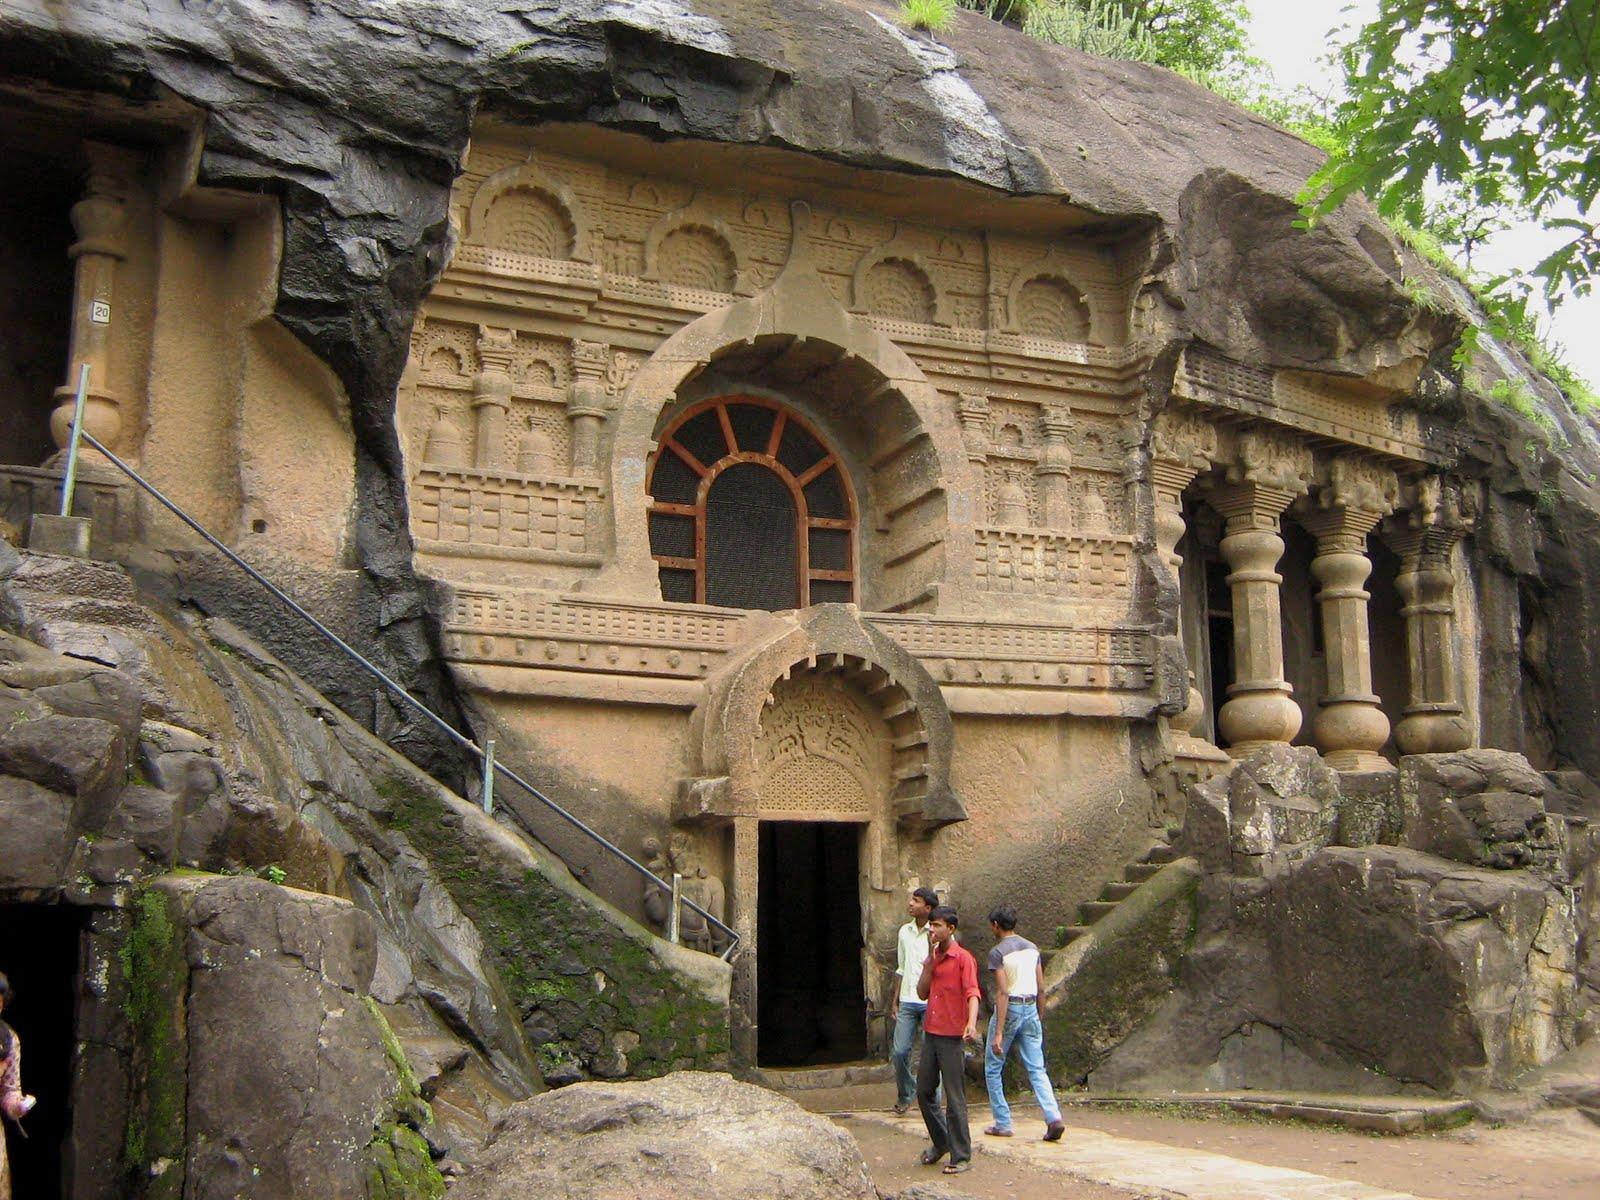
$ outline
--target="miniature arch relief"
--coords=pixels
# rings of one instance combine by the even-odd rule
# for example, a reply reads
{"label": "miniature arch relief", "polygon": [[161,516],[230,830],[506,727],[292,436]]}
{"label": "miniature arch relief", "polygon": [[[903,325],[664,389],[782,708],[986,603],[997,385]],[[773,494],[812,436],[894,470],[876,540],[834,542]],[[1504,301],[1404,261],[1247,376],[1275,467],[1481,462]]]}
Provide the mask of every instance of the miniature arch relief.
{"label": "miniature arch relief", "polygon": [[581,210],[566,187],[541,175],[530,163],[499,171],[480,184],[469,208],[465,241],[538,257],[593,262],[591,233],[579,215]]}
{"label": "miniature arch relief", "polygon": [[926,324],[947,325],[951,323],[945,298],[935,284],[922,256],[914,247],[910,238],[898,232],[890,240],[870,251],[859,260],[853,273],[851,292],[853,310],[897,320]]}
{"label": "miniature arch relief", "polygon": [[726,223],[691,205],[665,215],[651,227],[644,244],[644,277],[666,283],[708,291],[729,293],[744,290],[737,257]]}
{"label": "miniature arch relief", "polygon": [[1019,271],[1007,293],[1007,329],[1012,332],[1070,342],[1090,342],[1093,336],[1093,314],[1082,288],[1073,282],[1069,267],[1061,254],[1053,248],[1045,259]]}

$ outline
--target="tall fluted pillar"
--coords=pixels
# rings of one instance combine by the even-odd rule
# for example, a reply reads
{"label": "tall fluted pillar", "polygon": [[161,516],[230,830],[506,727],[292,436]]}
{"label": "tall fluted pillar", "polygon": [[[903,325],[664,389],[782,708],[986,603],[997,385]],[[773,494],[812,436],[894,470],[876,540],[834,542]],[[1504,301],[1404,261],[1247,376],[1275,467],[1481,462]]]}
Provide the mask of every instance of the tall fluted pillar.
{"label": "tall fluted pillar", "polygon": [[1395,505],[1399,487],[1392,473],[1365,461],[1340,458],[1330,466],[1330,482],[1319,495],[1319,504],[1302,522],[1317,540],[1317,552],[1310,569],[1320,588],[1318,594],[1324,639],[1327,683],[1313,726],[1314,741],[1330,764],[1341,771],[1385,770],[1389,765],[1379,752],[1388,739],[1391,726],[1373,686],[1367,582],[1373,568],[1366,547],[1367,536]]}
{"label": "tall fluted pillar", "polygon": [[[86,430],[115,451],[123,428],[120,399],[111,386],[114,323],[121,318],[114,296],[117,264],[126,257],[125,229],[126,205],[137,160],[131,153],[113,145],[87,144],[88,174],[84,195],[69,212],[76,237],[68,253],[74,264],[74,294],[70,335],[69,368],[66,383],[55,391],[56,405],[50,417],[51,434],[57,446],[64,449],[68,442],[81,366],[90,367],[84,422]],[[90,462],[99,455],[85,446],[84,454]]]}
{"label": "tall fluted pillar", "polygon": [[1404,754],[1449,752],[1470,747],[1473,735],[1460,698],[1456,661],[1452,552],[1467,525],[1459,494],[1445,489],[1436,477],[1419,483],[1416,506],[1391,531],[1388,539],[1402,561],[1396,581],[1406,626],[1408,669],[1408,704],[1395,729],[1395,741]]}
{"label": "tall fluted pillar", "polygon": [[479,368],[474,380],[473,408],[474,418],[474,465],[481,470],[497,470],[506,466],[507,424],[513,387],[512,370],[515,354],[515,333],[510,329],[481,328],[478,340]]}
{"label": "tall fluted pillar", "polygon": [[601,425],[607,414],[605,376],[610,364],[610,347],[603,343],[580,341],[573,342],[573,376],[567,408],[570,425],[570,470],[574,477],[596,477],[599,472],[599,437]]}
{"label": "tall fluted pillar", "polygon": [[1234,681],[1218,714],[1218,727],[1233,757],[1244,757],[1267,744],[1291,742],[1299,731],[1302,717],[1285,676],[1281,623],[1280,576],[1275,569],[1284,549],[1278,520],[1296,496],[1308,490],[1310,453],[1287,435],[1254,429],[1239,436],[1239,464],[1229,470],[1229,483],[1214,492],[1210,501],[1227,520],[1220,550],[1229,567],[1234,621]]}

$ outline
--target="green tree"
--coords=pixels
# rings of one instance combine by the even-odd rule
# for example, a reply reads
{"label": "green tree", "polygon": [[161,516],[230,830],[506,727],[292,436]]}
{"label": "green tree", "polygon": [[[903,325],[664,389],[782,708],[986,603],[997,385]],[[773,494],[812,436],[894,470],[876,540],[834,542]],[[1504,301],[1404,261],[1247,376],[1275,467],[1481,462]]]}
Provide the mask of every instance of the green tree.
{"label": "green tree", "polygon": [[1193,76],[1235,72],[1258,63],[1247,54],[1248,41],[1246,0],[962,0],[963,5],[1019,28],[1040,40],[1069,46],[1106,57],[1155,63]]}
{"label": "green tree", "polygon": [[1595,85],[1595,64],[1600,55],[1600,0],[1378,0],[1378,13],[1342,52],[1348,96],[1334,115],[1333,153],[1325,167],[1312,176],[1301,198],[1309,220],[1330,212],[1354,192],[1366,191],[1386,214],[1423,228],[1429,220],[1425,183],[1440,184],[1460,212],[1510,203],[1568,235],[1565,243],[1531,271],[1552,300],[1588,291],[1600,264],[1600,224],[1561,213],[1566,202],[1592,216],[1600,189],[1600,92]]}

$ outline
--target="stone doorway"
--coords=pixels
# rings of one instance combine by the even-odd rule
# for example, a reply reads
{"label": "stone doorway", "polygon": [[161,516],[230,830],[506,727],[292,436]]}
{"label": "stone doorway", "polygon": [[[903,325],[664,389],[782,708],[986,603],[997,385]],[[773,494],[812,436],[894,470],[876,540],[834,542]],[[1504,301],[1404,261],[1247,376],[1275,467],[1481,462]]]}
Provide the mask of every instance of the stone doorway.
{"label": "stone doorway", "polygon": [[762,820],[759,829],[758,943],[761,963],[757,997],[759,1066],[783,1067],[852,1062],[866,1058],[867,1034],[863,972],[863,932],[860,863],[864,826],[855,823]]}
{"label": "stone doorway", "polygon": [[12,1178],[12,1194],[20,1200],[54,1200],[71,1194],[71,1182],[65,1178],[68,1141],[71,1136],[76,1007],[84,910],[64,905],[0,904],[0,970],[9,978],[16,997],[2,1016],[21,1040],[23,1090],[38,1097],[38,1105],[23,1122],[27,1137],[21,1136],[12,1121],[3,1122]]}

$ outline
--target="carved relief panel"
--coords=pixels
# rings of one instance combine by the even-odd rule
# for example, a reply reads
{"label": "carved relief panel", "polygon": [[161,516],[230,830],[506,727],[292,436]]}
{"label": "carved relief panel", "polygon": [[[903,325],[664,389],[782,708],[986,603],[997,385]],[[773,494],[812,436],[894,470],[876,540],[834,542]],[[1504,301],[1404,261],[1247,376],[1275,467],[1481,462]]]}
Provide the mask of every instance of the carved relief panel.
{"label": "carved relief panel", "polygon": [[756,758],[760,781],[759,811],[763,818],[821,819],[867,821],[880,812],[888,790],[890,754],[888,730],[881,716],[837,674],[817,672],[794,675],[776,685],[761,719]]}

